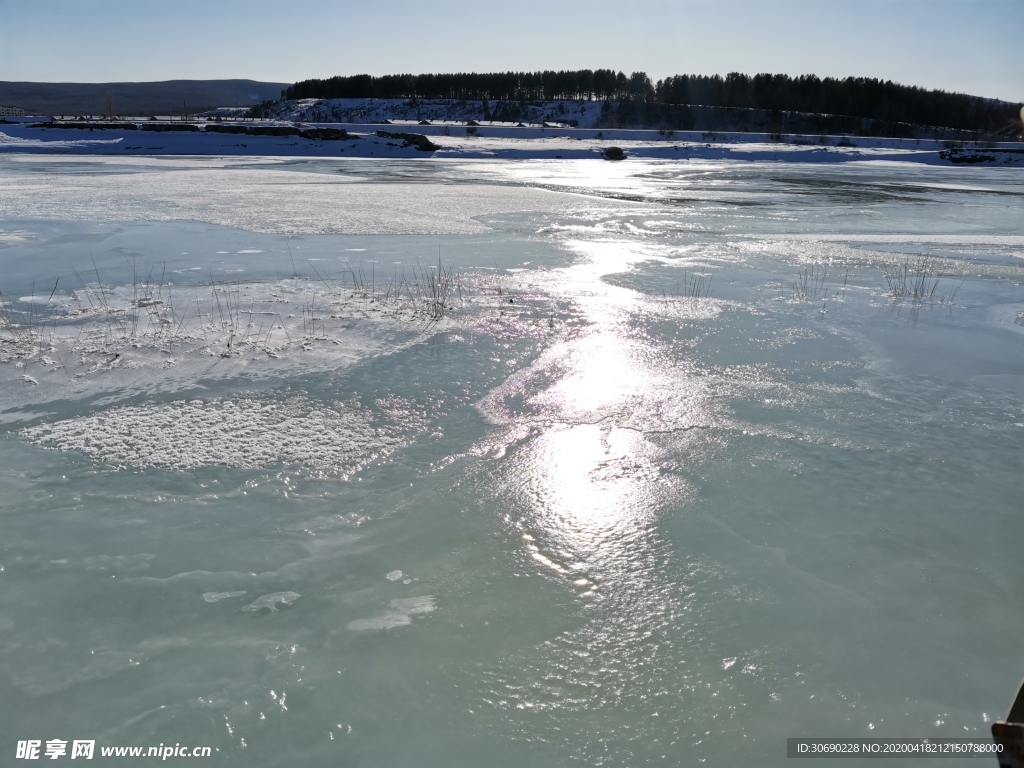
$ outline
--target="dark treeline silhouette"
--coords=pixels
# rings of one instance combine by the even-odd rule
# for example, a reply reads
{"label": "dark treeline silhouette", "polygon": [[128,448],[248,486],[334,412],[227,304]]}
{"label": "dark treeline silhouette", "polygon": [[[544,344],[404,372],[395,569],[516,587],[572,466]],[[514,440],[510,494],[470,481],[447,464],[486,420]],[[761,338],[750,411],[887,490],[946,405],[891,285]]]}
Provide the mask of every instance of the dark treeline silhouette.
{"label": "dark treeline silhouette", "polygon": [[610,69],[591,70],[493,73],[409,74],[379,76],[361,75],[300,81],[281,92],[284,99],[327,98],[405,98],[471,100],[507,102],[600,100],[627,106],[623,113],[640,122],[664,113],[665,105],[697,105],[825,114],[970,130],[998,131],[1015,116],[1018,107],[991,99],[906,85],[870,78],[819,78],[811,74],[794,78],[787,75],[730,73],[726,76],[679,75],[652,82],[643,71],[628,75]]}

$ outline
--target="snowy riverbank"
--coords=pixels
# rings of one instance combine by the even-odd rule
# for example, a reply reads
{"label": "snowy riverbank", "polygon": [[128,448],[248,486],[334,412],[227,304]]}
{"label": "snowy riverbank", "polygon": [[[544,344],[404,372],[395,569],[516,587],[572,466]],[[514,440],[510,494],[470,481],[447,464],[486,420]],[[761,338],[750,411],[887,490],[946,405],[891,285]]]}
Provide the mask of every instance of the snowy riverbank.
{"label": "snowy riverbank", "polygon": [[[613,145],[624,149],[627,158],[736,160],[832,163],[873,160],[923,163],[937,165],[973,164],[1018,166],[1024,162],[1024,148],[1019,142],[979,145],[920,140],[825,136],[771,136],[767,134],[722,134],[621,130],[603,130],[536,126],[432,124],[345,124],[346,139],[316,139],[303,136],[262,136],[216,132],[205,129],[155,132],[133,128],[51,128],[29,123],[0,124],[0,153],[142,156],[167,155],[353,157],[427,157],[457,159],[603,159],[605,149]],[[411,131],[428,137],[438,149],[428,152],[401,138],[385,135]],[[337,124],[303,124],[303,129],[337,128]]]}

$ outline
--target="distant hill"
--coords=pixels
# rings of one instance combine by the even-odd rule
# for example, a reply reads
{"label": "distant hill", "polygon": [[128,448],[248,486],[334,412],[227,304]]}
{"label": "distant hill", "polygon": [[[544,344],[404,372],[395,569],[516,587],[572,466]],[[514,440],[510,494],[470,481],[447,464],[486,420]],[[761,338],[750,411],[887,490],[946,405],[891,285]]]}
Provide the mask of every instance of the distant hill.
{"label": "distant hill", "polygon": [[135,115],[181,113],[184,104],[190,112],[221,106],[252,106],[266,100],[279,98],[282,90],[288,87],[288,83],[274,83],[240,80],[176,80],[156,82],[86,83],[45,83],[0,81],[0,105],[22,107],[30,114],[52,115],[73,114],[104,114],[108,98],[112,100],[114,114]]}

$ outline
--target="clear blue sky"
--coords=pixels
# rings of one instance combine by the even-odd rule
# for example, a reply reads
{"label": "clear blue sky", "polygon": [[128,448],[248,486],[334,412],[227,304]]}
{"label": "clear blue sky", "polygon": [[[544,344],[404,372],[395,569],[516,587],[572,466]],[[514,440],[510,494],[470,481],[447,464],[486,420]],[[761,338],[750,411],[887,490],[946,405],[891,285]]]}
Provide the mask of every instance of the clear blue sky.
{"label": "clear blue sky", "polygon": [[643,69],[654,79],[677,73],[725,74],[730,71],[872,77],[1017,101],[1024,100],[1024,0],[618,0],[545,0],[451,0],[97,0],[0,0],[0,80],[74,81],[85,82],[239,78],[281,82],[339,74],[450,71],[528,70],[607,67],[628,72]]}

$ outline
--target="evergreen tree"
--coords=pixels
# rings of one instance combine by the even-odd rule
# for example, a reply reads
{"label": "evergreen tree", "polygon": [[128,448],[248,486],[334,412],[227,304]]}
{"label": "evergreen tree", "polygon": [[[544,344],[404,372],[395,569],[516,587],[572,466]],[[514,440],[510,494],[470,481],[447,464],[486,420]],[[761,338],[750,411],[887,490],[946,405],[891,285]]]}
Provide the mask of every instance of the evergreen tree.
{"label": "evergreen tree", "polygon": [[[485,118],[492,100],[501,104],[518,102],[522,109],[528,102],[596,100],[619,103],[619,116],[625,123],[663,119],[677,123],[685,105],[765,110],[773,115],[788,112],[814,113],[895,123],[900,122],[959,129],[997,131],[1017,116],[1019,106],[979,97],[902,85],[870,78],[824,78],[761,73],[751,76],[733,71],[726,76],[675,75],[653,83],[643,71],[629,75],[607,69],[592,70],[490,73],[404,74],[375,77],[367,74],[300,81],[281,92],[284,99],[379,98],[402,99],[441,99],[486,101]],[[510,114],[510,109],[502,106],[500,114]]]}

